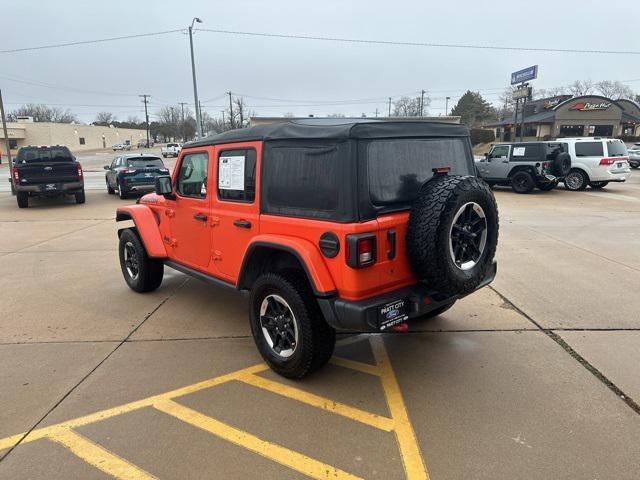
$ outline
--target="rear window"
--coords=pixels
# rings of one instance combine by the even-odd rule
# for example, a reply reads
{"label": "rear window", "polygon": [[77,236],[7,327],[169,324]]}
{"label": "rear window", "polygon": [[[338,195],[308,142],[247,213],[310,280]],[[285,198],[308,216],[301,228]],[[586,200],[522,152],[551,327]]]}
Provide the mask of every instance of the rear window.
{"label": "rear window", "polygon": [[175,143],[171,143],[167,144],[167,147],[170,148],[174,147],[178,147],[179,145]]}
{"label": "rear window", "polygon": [[450,139],[406,139],[376,140],[369,143],[366,149],[368,172],[369,194],[372,203],[377,206],[386,206],[396,204],[406,204],[415,199],[422,184],[433,177],[433,167],[450,167],[450,175],[473,175],[473,169],[469,151],[467,147],[467,140],[462,138],[452,138]]}
{"label": "rear window", "polygon": [[161,168],[165,167],[161,159],[152,157],[145,158],[127,159],[127,167],[139,168],[152,167]]}
{"label": "rear window", "polygon": [[579,157],[596,156],[600,156],[600,157],[604,155],[603,150],[603,146],[602,142],[575,142],[575,148],[576,156]]}
{"label": "rear window", "polygon": [[608,155],[612,157],[619,156],[627,156],[627,151],[626,147],[623,142],[619,141],[608,141],[607,143]]}
{"label": "rear window", "polygon": [[70,162],[74,161],[74,158],[67,147],[30,147],[26,148],[21,148],[18,154],[16,161],[20,163],[47,162]]}

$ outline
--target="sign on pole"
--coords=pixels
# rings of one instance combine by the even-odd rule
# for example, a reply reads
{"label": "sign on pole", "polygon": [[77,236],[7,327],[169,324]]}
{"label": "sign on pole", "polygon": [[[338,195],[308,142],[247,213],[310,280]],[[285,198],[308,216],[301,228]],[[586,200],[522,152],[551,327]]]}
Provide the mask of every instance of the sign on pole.
{"label": "sign on pole", "polygon": [[537,78],[538,64],[530,67],[511,73],[511,83],[512,85],[532,80]]}
{"label": "sign on pole", "polygon": [[513,90],[512,95],[513,100],[526,99],[530,100],[532,96],[532,87],[530,86],[525,86],[527,87],[519,88]]}

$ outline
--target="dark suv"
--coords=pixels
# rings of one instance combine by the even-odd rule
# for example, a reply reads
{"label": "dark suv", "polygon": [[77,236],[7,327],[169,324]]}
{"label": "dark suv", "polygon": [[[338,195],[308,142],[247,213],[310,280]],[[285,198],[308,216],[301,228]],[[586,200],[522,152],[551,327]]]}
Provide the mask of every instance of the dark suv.
{"label": "dark suv", "polygon": [[132,154],[115,157],[111,164],[103,166],[106,171],[105,178],[108,193],[113,194],[117,191],[120,198],[125,199],[130,193],[146,193],[154,190],[155,186],[155,178],[160,175],[165,175],[170,172],[163,163],[162,159],[154,155],[142,154]]}
{"label": "dark suv", "polygon": [[469,132],[465,126],[439,123],[329,120],[318,119],[257,126],[223,133],[184,145],[172,176],[159,176],[156,180],[156,193],[143,196],[137,205],[118,208],[116,221],[132,220],[136,227],[119,230],[120,264],[125,281],[136,292],[148,292],[161,286],[164,265],[213,284],[250,293],[250,322],[255,342],[266,362],[277,372],[288,377],[300,378],[326,363],[334,351],[335,331],[370,332],[405,331],[409,319],[439,315],[459,299],[490,283],[497,273],[494,258],[498,234],[498,215],[495,198],[485,182],[475,176]]}
{"label": "dark suv", "polygon": [[493,145],[489,153],[485,154],[484,158],[476,161],[476,168],[479,176],[491,185],[510,185],[515,193],[529,193],[536,187],[544,191],[551,190],[557,186],[571,170],[571,160],[566,143],[558,142],[523,142],[521,143],[506,143]]}

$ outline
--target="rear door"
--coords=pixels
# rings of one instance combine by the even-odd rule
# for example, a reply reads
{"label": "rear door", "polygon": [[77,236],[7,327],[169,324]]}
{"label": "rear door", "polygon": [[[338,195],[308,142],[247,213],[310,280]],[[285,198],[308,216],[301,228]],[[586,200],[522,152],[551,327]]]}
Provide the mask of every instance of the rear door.
{"label": "rear door", "polygon": [[163,240],[172,245],[173,258],[180,263],[198,270],[205,270],[209,267],[211,256],[211,239],[209,223],[211,192],[209,187],[210,181],[210,153],[213,149],[205,149],[189,152],[183,156],[174,176],[174,189],[176,198],[167,202],[168,207],[164,214],[170,218],[171,232],[171,238]]}
{"label": "rear door", "polygon": [[237,279],[246,250],[253,237],[259,233],[258,172],[262,150],[260,142],[249,142],[223,146],[217,146],[215,150],[215,159],[212,169],[215,179],[214,189],[212,195],[211,223],[213,227],[214,269],[218,275],[234,283]]}

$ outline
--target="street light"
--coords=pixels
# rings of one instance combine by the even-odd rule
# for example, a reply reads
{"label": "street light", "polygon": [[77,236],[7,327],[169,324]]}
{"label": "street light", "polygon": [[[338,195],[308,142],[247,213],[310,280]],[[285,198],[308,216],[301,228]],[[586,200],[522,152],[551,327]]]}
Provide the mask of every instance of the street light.
{"label": "street light", "polygon": [[193,80],[194,98],[196,118],[196,127],[199,133],[199,138],[203,138],[203,131],[201,121],[201,113],[199,107],[199,102],[198,98],[196,77],[195,66],[194,54],[193,41],[193,28],[195,23],[203,23],[201,19],[197,17],[194,17],[191,24],[188,28],[190,44],[192,71]]}

